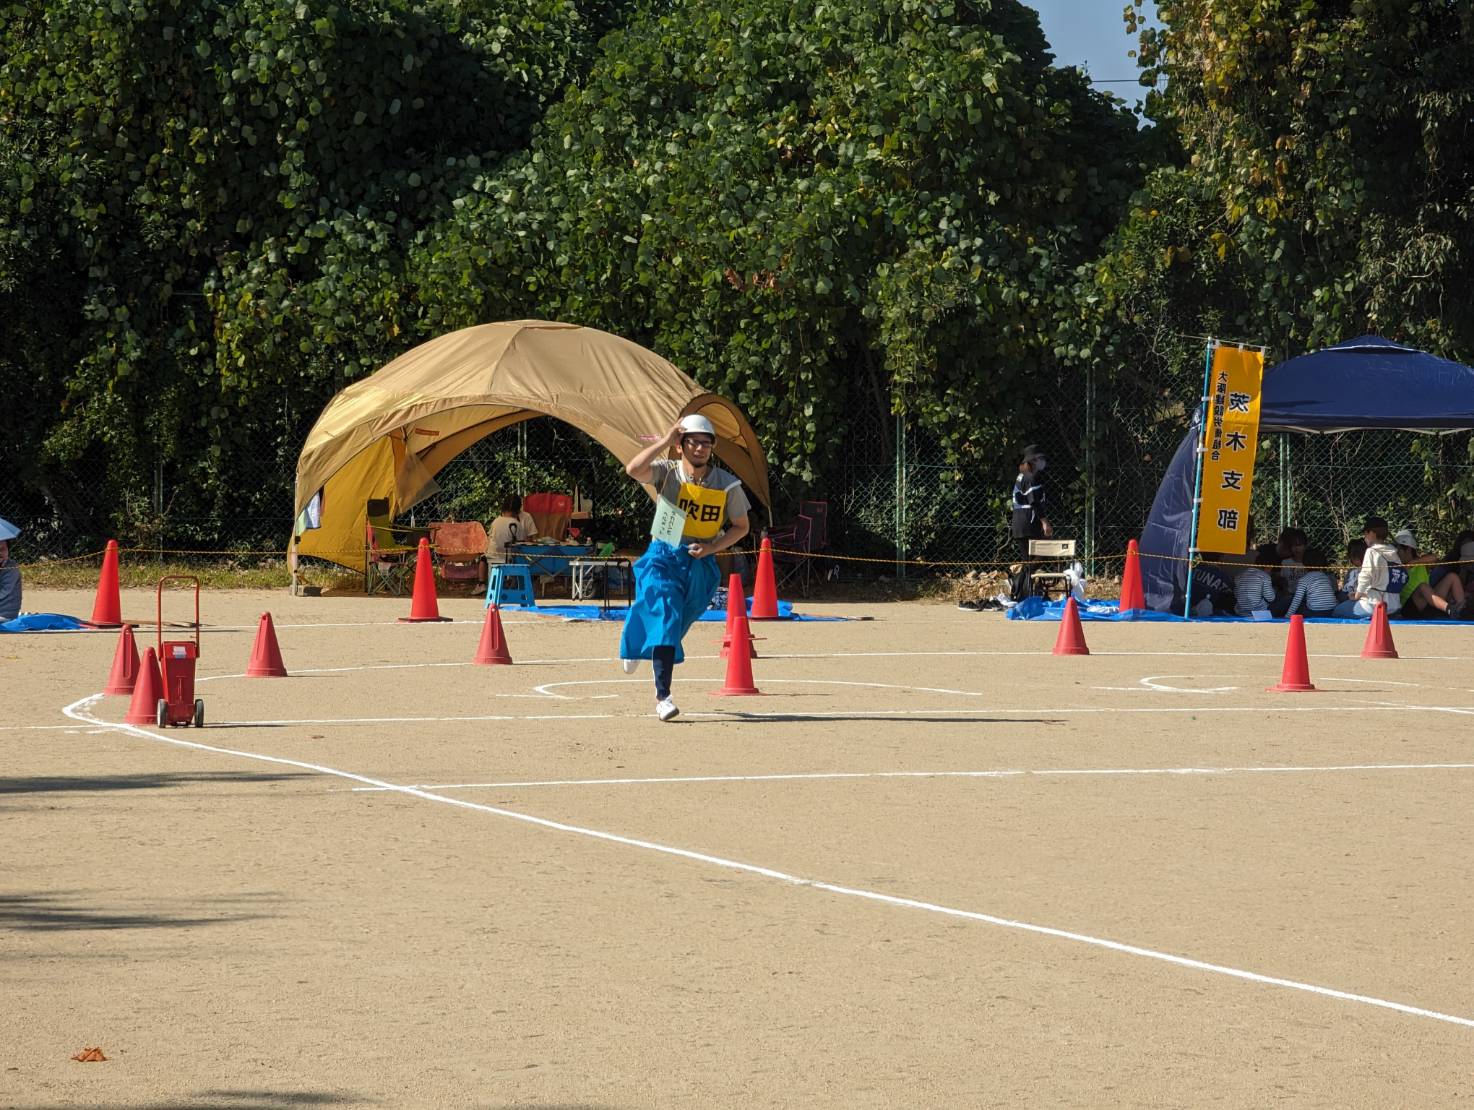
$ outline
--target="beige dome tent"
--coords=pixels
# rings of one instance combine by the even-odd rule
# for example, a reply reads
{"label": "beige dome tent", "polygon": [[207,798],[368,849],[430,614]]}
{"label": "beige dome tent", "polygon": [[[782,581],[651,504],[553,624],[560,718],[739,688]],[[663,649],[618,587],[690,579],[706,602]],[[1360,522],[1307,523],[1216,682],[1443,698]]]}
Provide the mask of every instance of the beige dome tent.
{"label": "beige dome tent", "polygon": [[771,506],[765,457],[750,424],[734,403],[702,389],[673,364],[637,344],[595,329],[560,323],[528,320],[480,325],[443,335],[414,348],[368,377],[344,389],[330,401],[307,437],[296,470],[295,527],[288,563],[295,571],[297,555],[309,555],[355,569],[363,567],[367,500],[387,497],[393,515],[405,511],[435,490],[434,476],[451,460],[488,435],[534,417],[548,415],[584,431],[625,463],[682,416],[698,412],[711,420],[717,432],[719,461],[738,476],[762,505]]}

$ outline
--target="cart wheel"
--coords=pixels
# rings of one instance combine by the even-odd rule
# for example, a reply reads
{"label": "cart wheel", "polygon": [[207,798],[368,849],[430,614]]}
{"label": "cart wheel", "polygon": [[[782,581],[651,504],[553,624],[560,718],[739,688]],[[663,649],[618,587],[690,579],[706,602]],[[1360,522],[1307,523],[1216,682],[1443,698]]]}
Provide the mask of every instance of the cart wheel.
{"label": "cart wheel", "polygon": [[166,727],[168,723],[168,709],[167,702],[163,699],[159,699],[156,705],[156,721],[157,727],[162,728]]}
{"label": "cart wheel", "polygon": [[203,727],[204,721],[204,704],[202,700],[198,699],[194,703],[193,726],[199,728]]}

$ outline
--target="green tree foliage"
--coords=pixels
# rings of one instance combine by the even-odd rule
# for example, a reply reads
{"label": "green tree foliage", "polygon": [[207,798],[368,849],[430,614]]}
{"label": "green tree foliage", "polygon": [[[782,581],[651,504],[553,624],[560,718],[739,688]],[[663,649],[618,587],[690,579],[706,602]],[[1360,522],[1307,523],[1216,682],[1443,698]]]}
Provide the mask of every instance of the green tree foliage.
{"label": "green tree foliage", "polygon": [[[595,38],[622,9],[604,1],[583,9],[571,0],[294,2],[287,0],[51,0],[0,4],[0,361],[10,394],[36,392],[32,441],[2,448],[31,477],[74,475],[72,490],[50,489],[52,505],[75,527],[107,527],[138,515],[158,464],[191,473],[189,514],[278,514],[302,434],[333,389],[398,350],[407,308],[398,282],[407,243],[477,176],[526,144],[544,109],[589,62]],[[243,459],[276,458],[285,479],[261,496],[235,488]],[[87,505],[113,507],[113,521],[90,514]]]}
{"label": "green tree foliage", "polygon": [[[1440,0],[1165,0],[1158,6],[1163,27],[1143,35],[1147,79],[1167,78],[1157,109],[1173,126],[1188,157],[1181,190],[1214,198],[1210,210],[1172,246],[1225,266],[1232,288],[1215,287],[1217,306],[1243,334],[1262,335],[1278,355],[1290,354],[1365,331],[1377,331],[1446,353],[1467,352],[1474,343],[1474,311],[1447,291],[1468,287],[1474,272],[1474,91],[1468,63],[1474,52],[1474,6]],[[1138,207],[1126,234],[1135,235],[1143,219]]]}
{"label": "green tree foliage", "polygon": [[1012,0],[845,5],[742,0],[719,6],[690,1],[651,7],[605,42],[591,73],[548,116],[528,155],[504,172],[478,180],[416,252],[409,271],[431,332],[523,312],[601,326],[647,343],[747,409],[780,472],[807,481],[832,462],[858,408],[906,406],[961,453],[991,442],[1019,412],[1048,391],[1036,376],[1054,360],[1041,320],[1050,301],[1117,222],[1135,180],[1136,126],[1129,114],[1091,91],[1078,72],[1052,69],[1035,14]]}

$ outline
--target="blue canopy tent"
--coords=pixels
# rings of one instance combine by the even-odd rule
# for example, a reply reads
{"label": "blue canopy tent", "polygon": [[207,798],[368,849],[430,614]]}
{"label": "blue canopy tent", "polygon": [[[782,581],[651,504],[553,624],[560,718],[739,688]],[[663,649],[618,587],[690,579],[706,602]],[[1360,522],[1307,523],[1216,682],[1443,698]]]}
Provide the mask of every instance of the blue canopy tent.
{"label": "blue canopy tent", "polygon": [[[1265,371],[1261,398],[1260,431],[1323,433],[1376,429],[1444,433],[1474,428],[1474,368],[1368,334],[1288,360]],[[1151,609],[1181,611],[1185,591],[1195,463],[1203,413],[1199,411],[1167,468],[1140,542],[1145,600]]]}

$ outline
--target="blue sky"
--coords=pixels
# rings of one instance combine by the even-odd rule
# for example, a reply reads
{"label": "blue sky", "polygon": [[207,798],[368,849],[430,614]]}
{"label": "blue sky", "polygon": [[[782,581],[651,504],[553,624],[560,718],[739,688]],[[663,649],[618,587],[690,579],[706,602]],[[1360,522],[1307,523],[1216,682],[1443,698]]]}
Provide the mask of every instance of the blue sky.
{"label": "blue sky", "polygon": [[[1024,0],[1039,12],[1042,27],[1060,66],[1079,66],[1087,71],[1100,90],[1112,92],[1130,105],[1143,99],[1144,90],[1134,83],[1137,72],[1136,60],[1128,54],[1136,47],[1135,36],[1127,34],[1121,14],[1128,0]],[[1155,3],[1150,0],[1142,10],[1155,18]]]}

